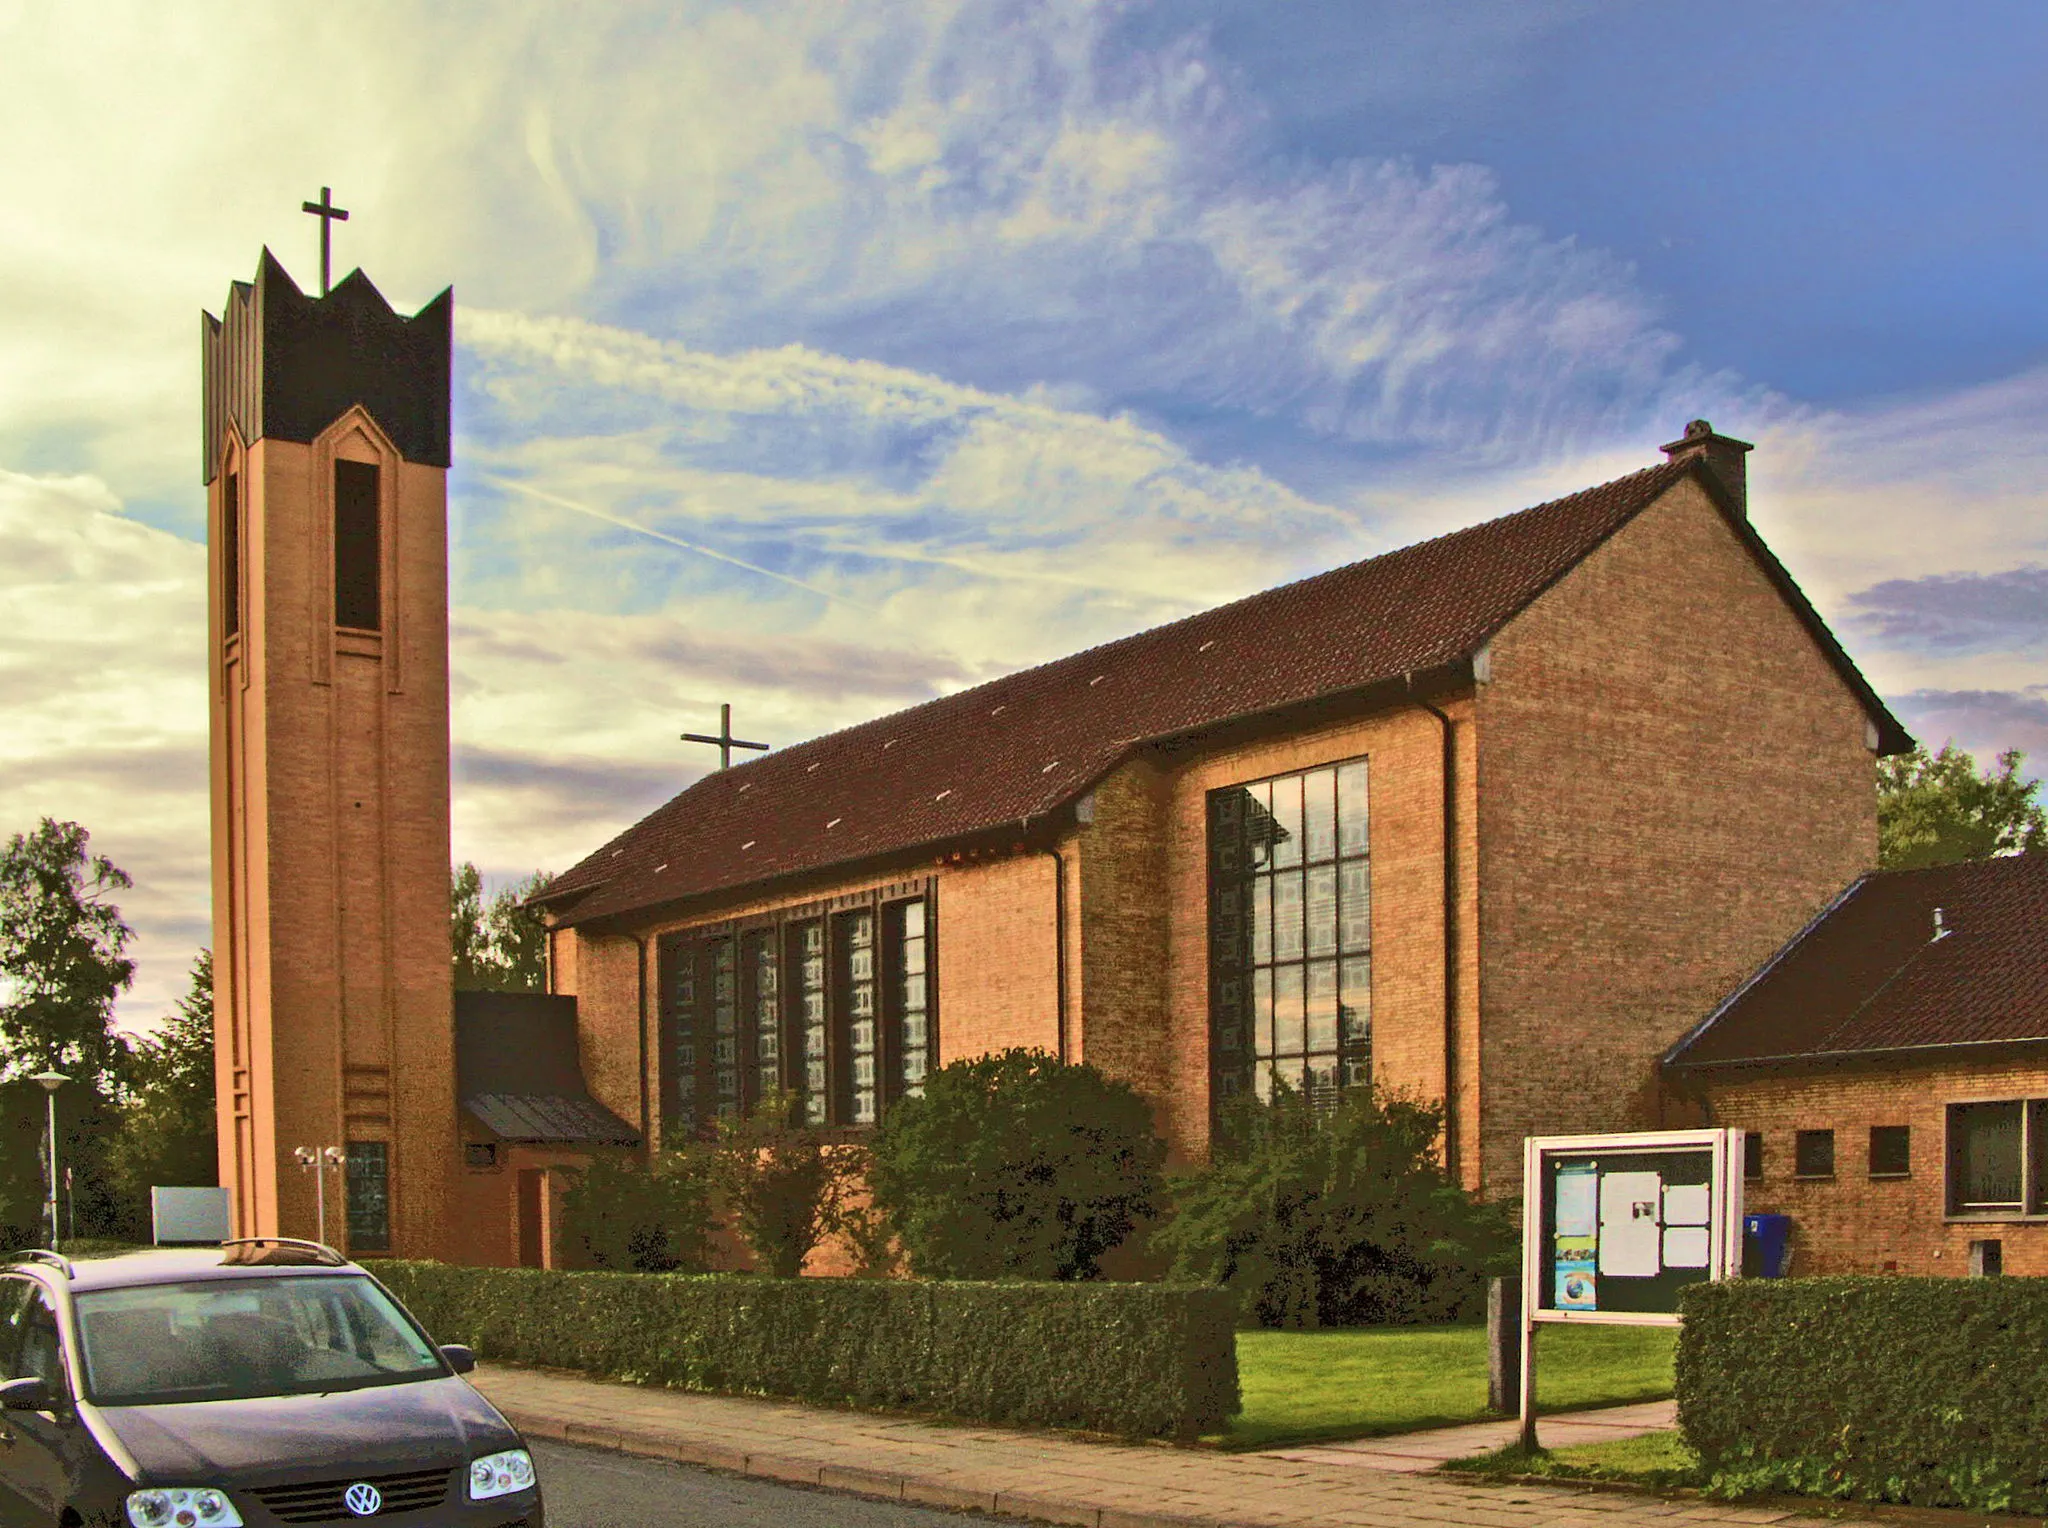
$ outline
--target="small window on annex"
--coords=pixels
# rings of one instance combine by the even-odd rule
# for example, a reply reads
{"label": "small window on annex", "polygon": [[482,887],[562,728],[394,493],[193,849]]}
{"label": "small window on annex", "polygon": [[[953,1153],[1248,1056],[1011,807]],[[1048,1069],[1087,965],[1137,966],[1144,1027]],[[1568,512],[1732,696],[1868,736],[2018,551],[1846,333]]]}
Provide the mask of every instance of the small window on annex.
{"label": "small window on annex", "polygon": [[1795,1132],[1795,1176],[1801,1178],[1832,1178],[1835,1171],[1834,1133],[1832,1129],[1814,1129]]}
{"label": "small window on annex", "polygon": [[1367,762],[1358,760],[1211,791],[1208,798],[1212,1096],[1219,1105],[1247,1088],[1269,1098],[1276,1079],[1327,1106],[1344,1086],[1369,1084],[1371,1073],[1371,922]]}
{"label": "small window on annex", "polygon": [[1911,1176],[1911,1129],[1905,1125],[1870,1126],[1869,1147],[1869,1176],[1873,1178],[1894,1178]]}
{"label": "small window on annex", "polygon": [[661,1007],[659,1060],[664,1134],[671,1140],[687,1139],[783,1090],[798,1093],[809,1124],[871,1126],[894,1099],[920,1091],[934,1053],[936,1034],[931,896],[880,894],[848,904],[850,899],[664,936],[660,943]]}
{"label": "small window on annex", "polygon": [[1744,1178],[1751,1181],[1759,1181],[1764,1177],[1765,1165],[1764,1132],[1749,1129],[1744,1136]]}
{"label": "small window on annex", "polygon": [[1955,1216],[1996,1218],[2048,1214],[2048,1099],[1955,1103],[1947,1109],[1947,1211]]}

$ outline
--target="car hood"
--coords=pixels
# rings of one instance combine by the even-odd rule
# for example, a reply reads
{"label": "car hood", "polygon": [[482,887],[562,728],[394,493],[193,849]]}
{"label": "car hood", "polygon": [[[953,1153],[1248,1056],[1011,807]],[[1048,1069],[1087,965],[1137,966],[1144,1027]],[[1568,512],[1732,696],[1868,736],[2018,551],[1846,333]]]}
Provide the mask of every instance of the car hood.
{"label": "car hood", "polygon": [[91,1422],[106,1430],[135,1463],[141,1482],[254,1484],[455,1465],[521,1441],[496,1410],[463,1379],[450,1377],[322,1394],[92,1409]]}

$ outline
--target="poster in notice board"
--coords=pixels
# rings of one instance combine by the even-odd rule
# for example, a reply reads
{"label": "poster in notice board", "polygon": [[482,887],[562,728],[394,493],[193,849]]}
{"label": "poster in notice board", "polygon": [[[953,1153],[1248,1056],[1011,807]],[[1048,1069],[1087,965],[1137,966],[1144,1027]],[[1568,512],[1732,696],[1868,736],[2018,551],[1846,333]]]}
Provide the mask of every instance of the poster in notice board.
{"label": "poster in notice board", "polygon": [[1721,1186],[1716,1183],[1714,1144],[1697,1132],[1664,1145],[1670,1137],[1609,1137],[1535,1153],[1542,1220],[1536,1247],[1540,1262],[1532,1288],[1535,1310],[1588,1317],[1674,1314],[1681,1288],[1713,1277],[1719,1225],[1717,1195],[1727,1197],[1725,1168]]}

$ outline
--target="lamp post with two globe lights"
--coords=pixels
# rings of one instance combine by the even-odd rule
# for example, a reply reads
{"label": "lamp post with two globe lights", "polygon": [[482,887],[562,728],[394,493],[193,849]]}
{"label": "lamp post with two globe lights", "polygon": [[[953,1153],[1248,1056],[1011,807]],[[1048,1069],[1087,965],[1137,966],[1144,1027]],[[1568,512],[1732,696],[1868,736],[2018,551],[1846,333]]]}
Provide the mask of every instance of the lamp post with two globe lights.
{"label": "lamp post with two globe lights", "polygon": [[328,1168],[340,1169],[345,1163],[345,1153],[343,1147],[330,1145],[325,1147],[301,1146],[294,1148],[294,1156],[302,1170],[313,1170],[316,1180],[316,1211],[318,1223],[318,1241],[328,1246],[325,1203],[325,1181]]}

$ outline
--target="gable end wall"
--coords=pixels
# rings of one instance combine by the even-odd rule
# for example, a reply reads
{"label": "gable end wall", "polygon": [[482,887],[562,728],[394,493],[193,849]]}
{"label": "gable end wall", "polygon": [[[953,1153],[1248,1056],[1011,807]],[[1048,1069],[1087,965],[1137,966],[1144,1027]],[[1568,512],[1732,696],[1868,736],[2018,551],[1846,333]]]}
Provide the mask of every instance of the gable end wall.
{"label": "gable end wall", "polygon": [[1491,683],[1479,687],[1480,937],[1486,1192],[1497,1197],[1518,1194],[1523,1134],[1645,1128],[1659,1123],[1656,1058],[1876,858],[1875,787],[1863,708],[1697,483],[1679,483],[1507,626],[1492,645]]}

